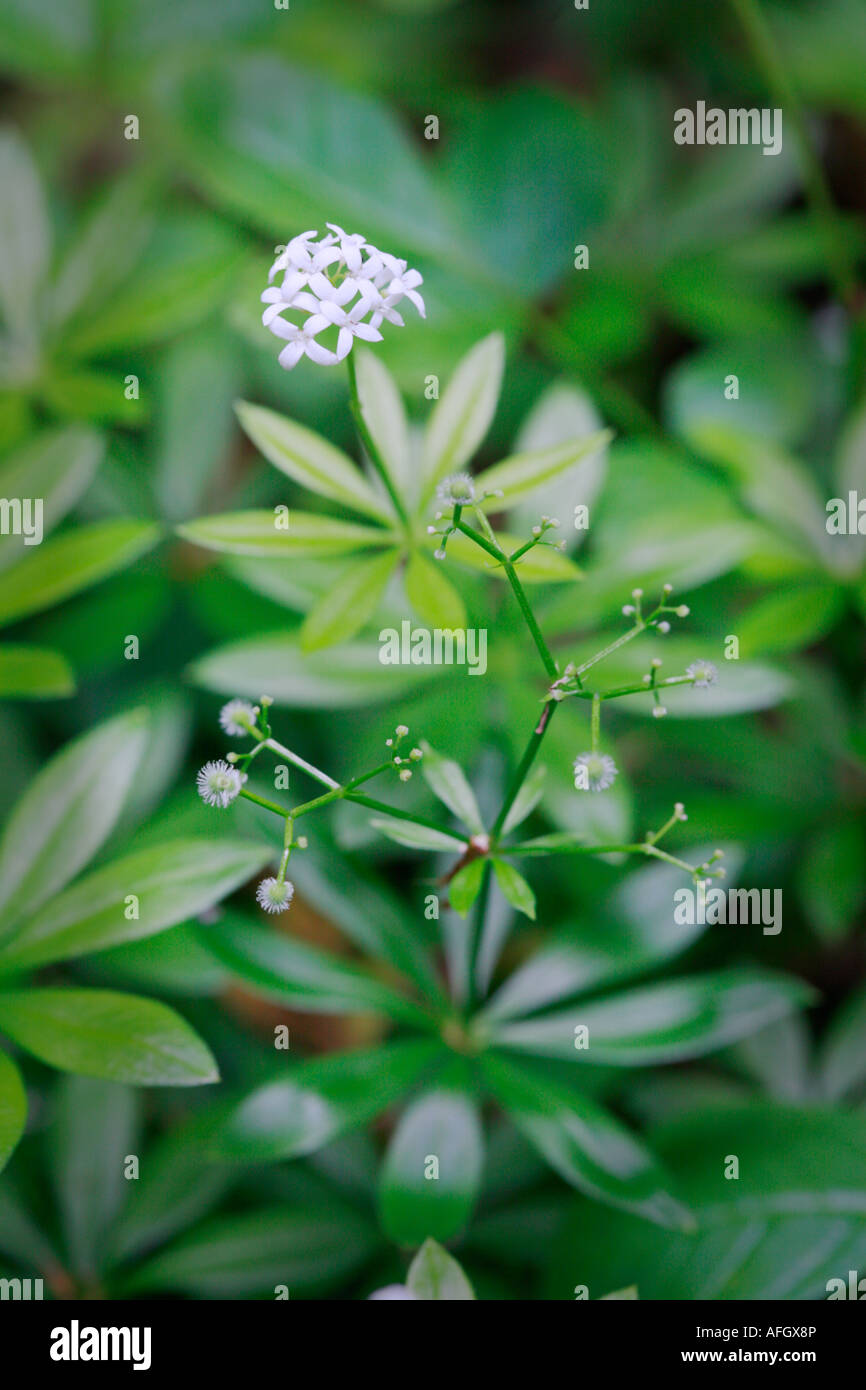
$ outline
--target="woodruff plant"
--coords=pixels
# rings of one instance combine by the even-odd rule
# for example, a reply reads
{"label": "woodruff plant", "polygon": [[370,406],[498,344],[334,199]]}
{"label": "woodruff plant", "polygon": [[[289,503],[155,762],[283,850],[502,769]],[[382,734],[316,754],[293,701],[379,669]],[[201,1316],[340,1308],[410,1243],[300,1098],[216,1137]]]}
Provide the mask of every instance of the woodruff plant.
{"label": "woodruff plant", "polygon": [[[722,875],[719,850],[694,866],[660,845],[686,814],[679,802],[666,822],[638,843],[588,844],[579,833],[556,833],[522,841],[511,837],[539,800],[535,764],[558,706],[575,699],[590,704],[590,746],[574,748],[574,795],[604,795],[617,776],[616,762],[601,744],[602,707],[609,701],[644,692],[663,717],[665,691],[681,685],[704,688],[717,679],[713,663],[697,659],[681,674],[662,678],[655,658],[641,681],[604,689],[595,682],[596,668],[624,645],[648,633],[664,635],[689,608],[673,604],[670,585],[648,609],[638,588],[623,609],[629,628],[589,658],[559,666],[546,641],[522,579],[523,568],[551,539],[557,520],[543,516],[523,541],[497,533],[489,517],[563,472],[606,440],[603,434],[513,456],[476,477],[461,470],[480,440],[478,421],[489,417],[491,339],[477,346],[436,408],[429,430],[434,440],[420,481],[398,473],[384,445],[391,379],[367,368],[362,397],[352,356],[355,337],[376,341],[382,320],[402,323],[395,306],[406,296],[423,312],[418,273],[335,226],[319,243],[311,231],[289,243],[271,273],[285,272],[281,286],[266,289],[264,323],[288,343],[279,360],[290,368],[305,354],[320,364],[347,359],[352,403],[364,452],[389,501],[383,502],[346,457],[335,451],[336,477],[327,477],[327,444],[279,417],[244,406],[241,419],[265,452],[298,481],[368,512],[375,510],[386,536],[349,534],[348,523],[321,517],[323,538],[342,540],[344,549],[384,543],[391,572],[404,557],[410,567],[424,537],[442,566],[458,543],[478,551],[485,566],[504,574],[537,653],[545,683],[537,716],[492,824],[485,824],[468,780],[459,765],[422,743],[406,750],[409,729],[398,724],[380,764],[342,784],[273,737],[270,698],[230,700],[219,716],[226,734],[252,740],[251,750],[210,761],[198,774],[199,795],[216,809],[246,798],[281,819],[283,831],[277,871],[258,885],[257,902],[269,914],[292,906],[291,856],[308,846],[296,825],[343,799],[369,809],[376,828],[403,845],[452,856],[440,880],[449,906],[466,919],[467,982],[443,983],[431,955],[413,934],[391,925],[376,938],[401,982],[392,984],[269,930],[214,926],[207,934],[211,947],[234,971],[267,993],[305,1009],[375,1011],[422,1036],[310,1061],[258,1088],[235,1108],[220,1132],[219,1152],[249,1159],[304,1155],[414,1093],[388,1144],[380,1195],[385,1226],[398,1240],[449,1239],[464,1225],[480,1183],[484,1155],[479,1106],[485,1095],[502,1107],[556,1171],[576,1187],[666,1225],[690,1221],[653,1158],[618,1120],[557,1068],[536,1066],[539,1058],[607,1066],[651,1064],[703,1055],[792,1011],[806,996],[798,982],[747,968],[648,986],[574,1005],[573,1000],[626,972],[612,951],[544,948],[491,992],[485,957],[492,883],[516,911],[535,917],[535,894],[515,862],[553,855],[631,854],[662,861],[698,880]],[[247,787],[248,769],[265,751],[287,761],[325,790],[293,807],[276,803]],[[417,768],[461,829],[367,796],[366,783],[390,771],[407,783]],[[342,621],[332,593],[326,596],[332,639],[359,630],[373,611],[388,574],[371,586],[344,585],[337,602],[364,601]],[[239,515],[190,524],[183,533],[204,542],[261,533],[263,517]],[[304,513],[301,533],[309,541],[317,519]],[[330,329],[337,334],[333,349],[318,341]],[[654,964],[650,949],[637,968]],[[440,510],[428,517],[434,491]],[[283,315],[307,315],[302,325]]]}

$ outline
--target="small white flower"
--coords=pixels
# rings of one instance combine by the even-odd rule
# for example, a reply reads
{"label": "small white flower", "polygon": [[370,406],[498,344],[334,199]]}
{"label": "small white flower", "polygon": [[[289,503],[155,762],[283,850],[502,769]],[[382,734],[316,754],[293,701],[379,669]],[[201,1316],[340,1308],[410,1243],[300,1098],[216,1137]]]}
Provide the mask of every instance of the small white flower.
{"label": "small white flower", "polygon": [[468,505],[474,502],[476,497],[474,482],[471,476],[464,472],[455,474],[445,479],[439,486],[437,492],[439,499],[450,506],[463,505]]}
{"label": "small white flower", "polygon": [[245,779],[239,771],[224,760],[213,760],[204,765],[197,774],[197,788],[199,794],[206,804],[224,809],[237,797]]}
{"label": "small white flower", "polygon": [[695,688],[706,688],[715,683],[718,677],[717,667],[711,662],[704,660],[699,660],[692,663],[686,669],[686,674],[693,678]]}
{"label": "small white flower", "polygon": [[410,1291],[406,1285],[396,1284],[391,1284],[375,1291],[368,1296],[368,1301],[416,1301],[416,1295]]}
{"label": "small white flower", "polygon": [[609,755],[584,751],[575,759],[574,766],[575,786],[579,789],[587,789],[593,792],[605,791],[613,784],[618,771],[614,759]]}
{"label": "small white flower", "polygon": [[[369,342],[381,341],[380,325],[384,319],[401,327],[404,321],[395,307],[407,298],[424,318],[426,314],[424,302],[416,288],[423,282],[418,270],[409,270],[405,261],[378,250],[360,234],[349,234],[336,224],[328,224],[329,231],[317,242],[315,230],[296,236],[275,260],[269,275],[269,286],[260,297],[267,306],[262,319],[264,326],[287,343],[277,360],[289,370],[305,355],[318,364],[333,365],[347,357],[357,337]],[[335,349],[318,342],[318,336],[330,328],[338,329]],[[282,283],[271,283],[282,273]],[[292,312],[295,318],[283,317]]]}
{"label": "small white flower", "polygon": [[281,881],[277,878],[272,876],[265,879],[258,885],[256,892],[256,898],[260,906],[268,913],[281,913],[290,907],[294,894],[294,885],[288,880]]}
{"label": "small white flower", "polygon": [[661,705],[657,705],[652,709],[653,717],[658,718],[666,717],[667,712],[667,708]]}
{"label": "small white flower", "polygon": [[241,699],[233,699],[223,706],[219,715],[219,721],[223,729],[231,737],[242,737],[248,735],[250,731],[250,727],[255,725],[258,712],[250,703]]}

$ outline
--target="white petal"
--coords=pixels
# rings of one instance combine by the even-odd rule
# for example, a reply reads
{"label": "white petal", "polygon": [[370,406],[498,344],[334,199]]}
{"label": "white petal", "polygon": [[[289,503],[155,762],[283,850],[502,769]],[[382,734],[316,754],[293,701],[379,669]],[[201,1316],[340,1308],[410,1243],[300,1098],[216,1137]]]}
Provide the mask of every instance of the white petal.
{"label": "white petal", "polygon": [[290,343],[280,352],[278,359],[279,364],[285,369],[289,370],[293,368],[303,355],[304,349],[301,341]]}
{"label": "white petal", "polygon": [[335,353],[328,350],[311,338],[307,341],[305,349],[307,356],[314,362],[321,365],[334,365],[340,360]]}

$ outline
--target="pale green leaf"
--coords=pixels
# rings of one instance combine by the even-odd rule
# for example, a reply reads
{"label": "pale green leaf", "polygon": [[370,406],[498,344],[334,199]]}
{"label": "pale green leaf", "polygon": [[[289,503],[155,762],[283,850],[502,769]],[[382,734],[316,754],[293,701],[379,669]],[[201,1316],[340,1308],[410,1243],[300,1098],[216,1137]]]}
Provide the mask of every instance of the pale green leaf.
{"label": "pale green leaf", "polygon": [[271,410],[245,402],[239,402],[236,407],[239,420],[245,432],[268,461],[300,485],[316,493],[387,523],[391,519],[388,510],[376,496],[359,470],[348,456],[314,432]]}

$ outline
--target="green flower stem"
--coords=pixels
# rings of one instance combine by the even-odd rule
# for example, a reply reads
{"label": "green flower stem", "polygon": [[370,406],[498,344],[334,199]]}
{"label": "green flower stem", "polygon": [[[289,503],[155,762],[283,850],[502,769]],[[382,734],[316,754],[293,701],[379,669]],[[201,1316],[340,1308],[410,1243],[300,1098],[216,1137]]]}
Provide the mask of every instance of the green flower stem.
{"label": "green flower stem", "polygon": [[530,738],[520,762],[516,770],[494,824],[491,837],[491,849],[495,849],[507,816],[531,768],[558,703],[551,699],[545,702],[540,719]]}
{"label": "green flower stem", "polygon": [[501,847],[497,852],[504,857],[537,857],[566,854],[601,855],[617,853],[639,854],[665,861],[685,871],[692,876],[702,867],[692,865],[660,849],[654,843],[648,842],[632,844],[582,845],[565,845],[534,848],[530,846],[524,847],[519,846]]}
{"label": "green flower stem", "polygon": [[[384,771],[392,767],[393,763],[389,760],[370,771],[355,778],[343,785],[337,785],[330,791],[295,808],[291,812],[291,816],[295,819],[334,801],[346,798],[356,788],[364,784]],[[389,813],[395,815],[394,810]]]}
{"label": "green flower stem", "polygon": [[384,485],[397,515],[406,529],[410,530],[410,519],[404,503],[395,487],[384,461],[364,419],[358,388],[354,352],[350,352],[346,360],[350,385],[351,407],[359,435],[365,450]]}
{"label": "green flower stem", "polygon": [[474,908],[468,945],[467,984],[467,992],[466,1009],[471,1013],[480,1001],[480,993],[477,980],[478,963],[489,899],[491,876],[491,864],[488,858],[483,865],[481,883]]}
{"label": "green flower stem", "polygon": [[282,818],[288,818],[289,813],[285,808],[258,795],[242,788],[239,795],[243,798],[252,802],[278,815]]}
{"label": "green flower stem", "polygon": [[[560,699],[573,698],[593,700],[598,699],[602,701],[621,697],[632,694],[644,694],[649,693],[652,687],[644,682],[636,684],[620,687],[606,691],[594,692],[587,690],[574,690],[565,692]],[[654,688],[658,689],[674,686],[694,684],[695,677],[688,675],[667,678]]]}
{"label": "green flower stem", "polygon": [[642,632],[646,630],[649,624],[641,620],[625,633],[576,668],[576,673],[581,676],[591,668],[618,650]]}
{"label": "green flower stem", "polygon": [[368,809],[442,833],[442,824],[429,818],[406,812],[369,797],[350,792],[345,799]]}
{"label": "green flower stem", "polygon": [[519,607],[544,665],[547,675],[552,679],[556,679],[559,673],[558,667],[544,639],[511,559],[499,546],[490,530],[491,539],[461,520],[456,528],[471,539],[502,565]]}
{"label": "green flower stem", "polygon": [[339,785],[336,781],[269,736],[264,742],[264,746],[287,760],[300,770],[306,773],[321,784],[333,789]]}
{"label": "green flower stem", "polygon": [[591,710],[591,752],[597,753],[600,737],[600,721],[601,695],[597,692],[593,696]]}

